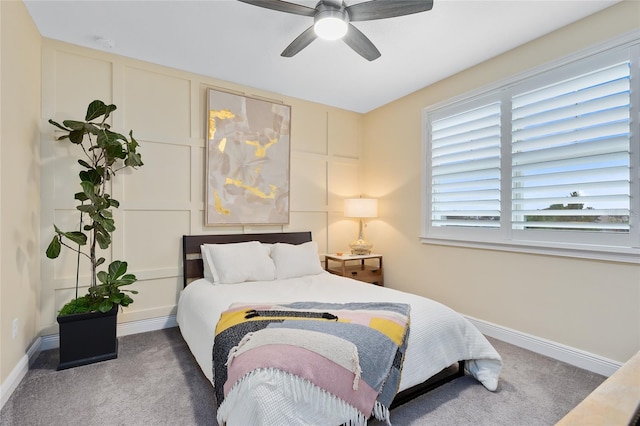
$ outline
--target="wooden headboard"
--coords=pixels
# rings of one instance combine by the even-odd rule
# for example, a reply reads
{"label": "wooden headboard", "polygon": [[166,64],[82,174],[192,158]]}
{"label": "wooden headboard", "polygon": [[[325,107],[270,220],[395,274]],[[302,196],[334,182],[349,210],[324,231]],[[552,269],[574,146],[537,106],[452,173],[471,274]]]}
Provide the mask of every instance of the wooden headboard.
{"label": "wooden headboard", "polygon": [[186,287],[189,282],[203,277],[203,265],[200,246],[203,244],[219,244],[258,241],[264,243],[278,243],[301,244],[312,240],[312,236],[310,231],[303,232],[271,233],[249,234],[229,234],[207,235],[183,235],[183,285]]}

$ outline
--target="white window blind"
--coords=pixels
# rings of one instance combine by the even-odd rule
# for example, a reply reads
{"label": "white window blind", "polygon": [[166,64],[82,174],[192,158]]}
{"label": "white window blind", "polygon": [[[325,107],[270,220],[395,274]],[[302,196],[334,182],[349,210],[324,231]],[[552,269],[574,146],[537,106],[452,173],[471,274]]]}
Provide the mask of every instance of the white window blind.
{"label": "white window blind", "polygon": [[433,121],[432,126],[431,167],[431,193],[432,227],[449,226],[498,227],[500,219],[500,102],[494,102],[463,113]]}
{"label": "white window blind", "polygon": [[627,61],[513,97],[512,102],[512,225],[514,229],[542,229],[629,232],[630,190],[630,63]]}
{"label": "white window blind", "polygon": [[613,48],[595,53],[513,79],[487,90],[424,110],[423,221],[422,242],[575,256],[640,263],[640,39],[637,35]]}

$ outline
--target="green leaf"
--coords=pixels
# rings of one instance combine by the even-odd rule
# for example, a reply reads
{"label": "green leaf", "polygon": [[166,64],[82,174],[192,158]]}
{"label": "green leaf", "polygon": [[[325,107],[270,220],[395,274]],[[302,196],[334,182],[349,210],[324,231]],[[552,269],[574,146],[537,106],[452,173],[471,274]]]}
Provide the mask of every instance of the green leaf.
{"label": "green leaf", "polygon": [[96,233],[96,240],[98,244],[101,249],[107,249],[109,246],[111,242],[111,238],[108,234]]}
{"label": "green leaf", "polygon": [[99,100],[94,100],[88,106],[86,115],[85,120],[90,121],[94,119],[104,115],[104,120],[106,120],[112,111],[116,110],[118,108],[112,104],[107,106],[103,101]]}
{"label": "green leaf", "polygon": [[102,170],[95,169],[90,166],[89,170],[84,170],[78,173],[81,181],[82,182],[89,182],[95,185],[100,185],[102,182],[102,176],[101,174]]}
{"label": "green leaf", "polygon": [[143,165],[143,163],[141,159],[141,155],[137,153],[129,153],[129,154],[125,160],[125,165],[127,166],[134,167],[138,167]]}
{"label": "green leaf", "polygon": [[84,130],[72,130],[69,134],[69,141],[75,144],[80,144],[82,143],[85,132]]}
{"label": "green leaf", "polygon": [[85,167],[90,169],[91,167],[92,169],[92,166],[84,160],[83,159],[79,159],[78,162],[81,165]]}
{"label": "green leaf", "polygon": [[68,132],[71,130],[63,126],[51,119],[49,119],[48,122],[56,127],[57,127],[62,130]]}
{"label": "green leaf", "polygon": [[124,294],[122,294],[122,300],[120,301],[120,305],[125,307],[132,303],[133,303],[133,299],[129,296]]}
{"label": "green leaf", "polygon": [[139,145],[137,141],[133,136],[133,131],[131,130],[129,134],[131,141],[127,145],[128,155],[125,161],[125,165],[130,166],[135,168],[143,165],[140,154],[136,152],[136,149]]}
{"label": "green leaf", "polygon": [[83,131],[84,133],[86,123],[81,121],[71,120],[64,120],[63,122],[64,126],[68,127],[72,132],[74,130],[79,131]]}
{"label": "green leaf", "polygon": [[116,279],[126,273],[127,269],[127,262],[116,260],[109,265],[109,276],[115,279]]}
{"label": "green leaf", "polygon": [[100,303],[99,308],[98,306],[99,311],[104,313],[108,312],[112,309],[113,305],[113,303],[107,299],[106,299]]}
{"label": "green leaf", "polygon": [[114,140],[116,140],[119,144],[123,145],[123,143],[127,143],[127,138],[123,134],[115,132],[111,132],[114,136]]}
{"label": "green leaf", "polygon": [[79,231],[73,231],[69,232],[63,232],[62,235],[66,238],[79,245],[85,245],[87,241],[87,236],[83,233]]}
{"label": "green leaf", "polygon": [[76,207],[76,209],[84,213],[91,214],[95,213],[95,207],[89,204],[87,205],[80,205]]}
{"label": "green leaf", "polygon": [[97,135],[100,130],[101,130],[102,126],[103,125],[96,125],[92,123],[84,123],[84,128],[86,133]]}
{"label": "green leaf", "polygon": [[[105,114],[105,119],[109,117],[110,113],[117,109],[116,105],[112,104],[111,104],[106,107],[107,110]],[[108,128],[111,126],[107,125],[106,127]]]}
{"label": "green leaf", "polygon": [[46,251],[46,256],[51,259],[57,258],[59,256],[61,249],[61,244],[58,235],[55,235],[49,245]]}
{"label": "green leaf", "polygon": [[106,284],[108,279],[108,274],[104,271],[98,271],[96,275],[97,278],[101,283]]}
{"label": "green leaf", "polygon": [[126,138],[122,134],[108,130],[109,129],[102,129],[97,135],[97,145],[102,148],[107,146],[114,145],[120,146],[123,144],[119,141],[126,141]]}
{"label": "green leaf", "polygon": [[88,199],[93,201],[96,197],[95,190],[95,184],[89,181],[83,181],[82,180],[81,185],[85,194],[88,198]]}
{"label": "green leaf", "polygon": [[79,192],[74,195],[74,199],[78,200],[82,202],[87,201],[88,199],[88,198],[84,192]]}
{"label": "green leaf", "polygon": [[98,213],[100,214],[105,210],[109,209],[110,205],[108,195],[104,195],[99,197],[96,197],[96,202],[95,200],[96,205],[99,210]]}
{"label": "green leaf", "polygon": [[116,284],[119,288],[119,286],[129,285],[137,281],[137,279],[135,275],[131,274],[127,274],[117,280]]}
{"label": "green leaf", "polygon": [[86,121],[90,121],[100,116],[104,115],[106,106],[103,101],[99,100],[93,100],[88,106],[85,118]]}
{"label": "green leaf", "polygon": [[95,222],[96,222],[100,225],[101,229],[102,232],[106,233],[110,233],[114,232],[116,228],[114,220],[111,218],[106,218],[99,214],[93,218]]}
{"label": "green leaf", "polygon": [[96,259],[96,267],[100,266],[101,265],[105,262],[105,258],[103,257]]}

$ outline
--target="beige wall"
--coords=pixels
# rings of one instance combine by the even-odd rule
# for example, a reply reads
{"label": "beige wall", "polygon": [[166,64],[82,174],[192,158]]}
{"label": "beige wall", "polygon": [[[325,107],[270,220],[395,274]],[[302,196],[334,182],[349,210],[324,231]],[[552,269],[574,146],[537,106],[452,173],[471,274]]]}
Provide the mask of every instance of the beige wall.
{"label": "beige wall", "polygon": [[640,27],[640,1],[626,1],[602,12],[419,91],[367,114],[364,121],[366,146],[364,162],[365,190],[371,195],[380,197],[380,218],[370,223],[368,236],[385,256],[385,283],[393,287],[427,296],[447,304],[466,315],[576,348],[621,362],[640,349],[640,269],[638,265],[421,244],[418,239],[421,232],[421,111],[425,107],[478,88],[588,47]]}
{"label": "beige wall", "polygon": [[[0,4],[0,37],[1,43],[0,100],[0,290],[0,384],[4,381],[24,356],[40,330],[38,305],[40,288],[39,217],[39,173],[40,58],[41,38],[23,3],[3,0]],[[18,321],[17,335],[13,337],[12,329],[14,318]]]}
{"label": "beige wall", "polygon": [[[114,213],[117,228],[111,250],[105,257],[126,260],[139,280],[134,287],[141,292],[119,317],[120,323],[175,314],[178,294],[181,288],[181,236],[185,234],[311,230],[321,252],[338,250],[357,234],[357,223],[341,218],[342,198],[359,194],[362,118],[360,114],[303,101],[72,45],[45,39],[43,43],[42,160],[42,243],[39,251],[43,253],[53,234],[53,223],[64,229],[76,229],[78,219],[73,194],[79,190],[76,161],[79,153],[53,140],[53,128],[45,120],[83,119],[89,101],[100,99],[117,105],[112,124],[115,131],[128,132],[131,128],[141,145],[144,166],[138,170],[117,176],[113,183],[112,195],[122,204]],[[204,146],[206,90],[208,86],[285,103],[292,107],[290,224],[286,226],[204,227]],[[62,258],[54,261],[42,257],[42,277],[41,326],[43,335],[57,332],[56,311],[74,295],[75,256],[66,251]]]}

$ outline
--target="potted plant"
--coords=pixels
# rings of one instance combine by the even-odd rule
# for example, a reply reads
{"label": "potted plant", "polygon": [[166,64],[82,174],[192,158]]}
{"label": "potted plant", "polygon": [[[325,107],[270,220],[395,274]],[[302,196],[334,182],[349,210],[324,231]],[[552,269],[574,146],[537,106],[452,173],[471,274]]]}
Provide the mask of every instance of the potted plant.
{"label": "potted plant", "polygon": [[[59,370],[100,361],[117,358],[117,346],[116,329],[118,308],[127,306],[134,302],[129,294],[138,294],[135,290],[122,289],[136,281],[135,275],[127,273],[127,263],[119,260],[112,261],[105,270],[97,271],[105,262],[105,257],[98,257],[97,248],[104,250],[110,246],[112,232],[116,230],[111,209],[119,207],[119,202],[110,196],[108,184],[117,171],[126,168],[136,168],[142,166],[141,155],[137,152],[138,144],[130,130],[129,138],[111,130],[106,120],[117,107],[96,99],[89,104],[84,121],[64,120],[62,125],[50,119],[50,123],[65,133],[56,140],[70,142],[82,150],[83,156],[78,161],[82,169],[79,174],[82,191],[75,194],[74,198],[79,201],[80,222],[78,230],[62,231],[54,224],[55,234],[46,251],[47,257],[53,259],[58,257],[63,246],[77,254],[75,298],[66,304],[60,311],[57,318],[60,330],[60,357]],[[90,281],[87,293],[78,298],[80,256],[86,257],[90,264]]]}

